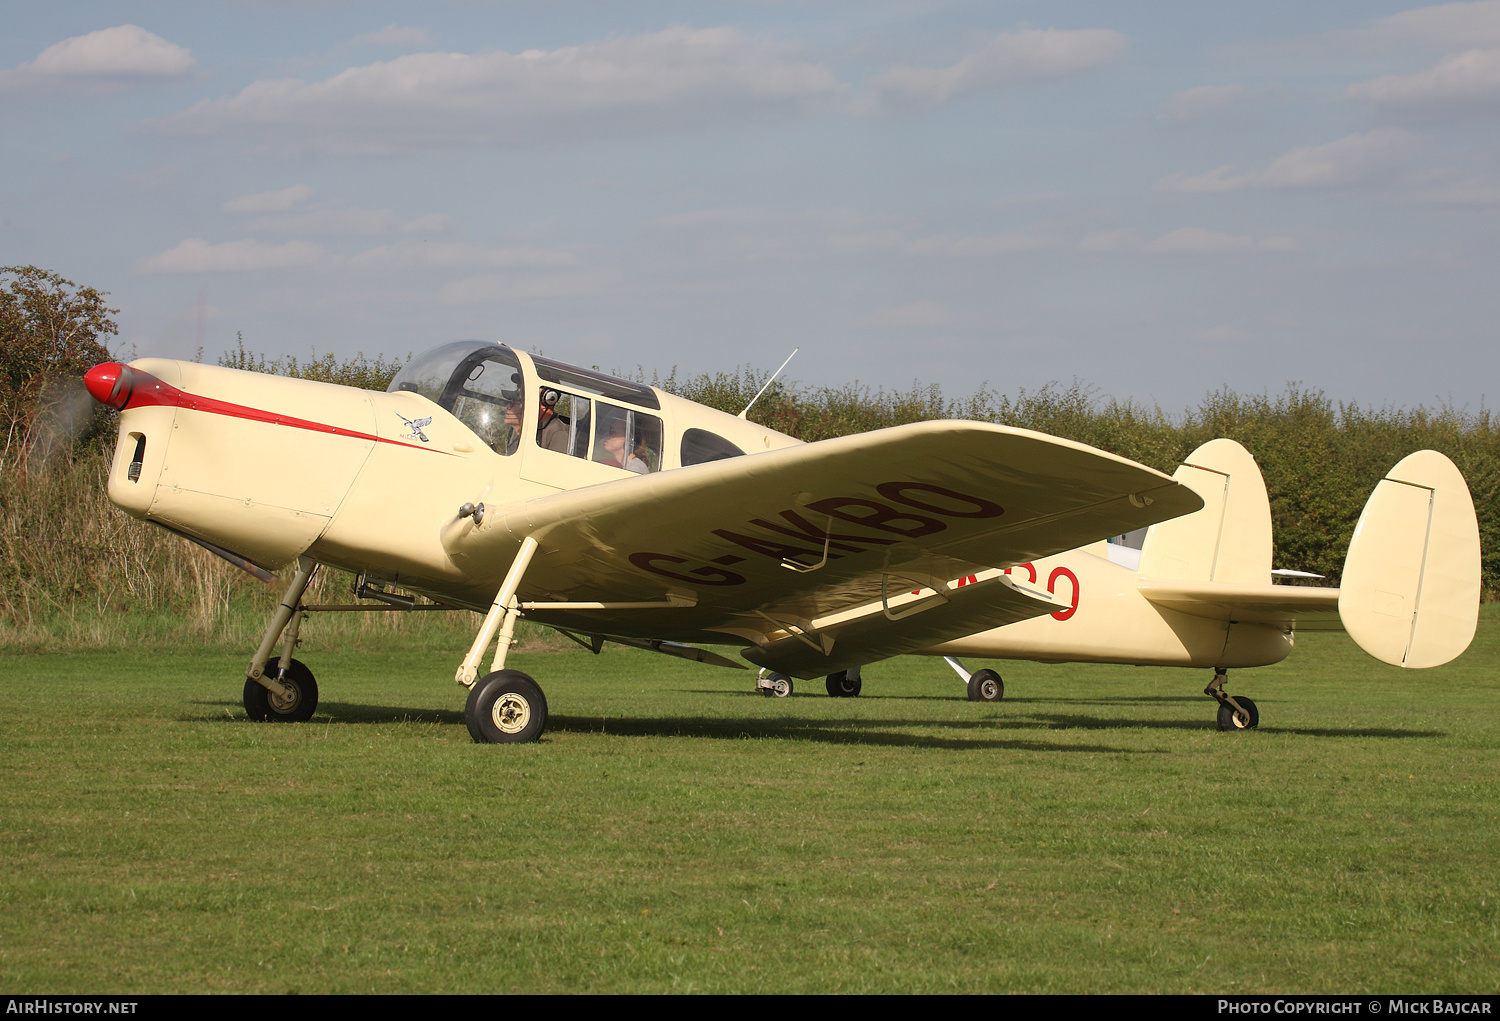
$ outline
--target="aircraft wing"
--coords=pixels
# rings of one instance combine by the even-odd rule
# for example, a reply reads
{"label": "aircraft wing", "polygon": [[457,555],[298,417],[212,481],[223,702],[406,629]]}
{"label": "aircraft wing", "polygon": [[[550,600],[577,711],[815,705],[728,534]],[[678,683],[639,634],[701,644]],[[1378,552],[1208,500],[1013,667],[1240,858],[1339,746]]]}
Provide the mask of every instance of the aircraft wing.
{"label": "aircraft wing", "polygon": [[1139,586],[1141,594],[1154,604],[1196,616],[1228,622],[1263,623],[1290,627],[1300,631],[1323,631],[1344,630],[1339,614],[1339,589],[1288,585],[1250,585],[1223,583],[1143,580]]}
{"label": "aircraft wing", "polygon": [[894,594],[929,589],[950,594],[930,600],[931,625],[894,628],[903,638],[882,656],[931,645],[933,641],[1056,609],[1050,602],[1007,597],[985,610],[976,603],[957,613],[953,582],[986,569],[1008,567],[1200,509],[1204,503],[1193,491],[1152,469],[1087,446],[1033,432],[983,423],[943,421],[919,423],[626,479],[493,508],[477,528],[470,519],[455,519],[444,528],[443,543],[464,574],[497,589],[523,537],[532,536],[541,544],[520,589],[522,602],[662,600],[667,595],[693,604],[671,609],[549,609],[531,614],[539,620],[593,633],[717,642],[734,635],[766,648],[795,635],[823,647],[841,630],[853,634],[855,620],[885,619]]}

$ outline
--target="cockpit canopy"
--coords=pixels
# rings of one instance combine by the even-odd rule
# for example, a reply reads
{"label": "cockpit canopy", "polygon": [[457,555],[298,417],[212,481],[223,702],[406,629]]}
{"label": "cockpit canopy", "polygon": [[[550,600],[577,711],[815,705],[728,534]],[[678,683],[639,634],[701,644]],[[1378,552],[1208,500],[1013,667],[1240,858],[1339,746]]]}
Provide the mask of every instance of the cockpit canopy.
{"label": "cockpit canopy", "polygon": [[650,387],[538,356],[530,356],[538,379],[528,388],[520,359],[506,346],[480,341],[460,341],[436,348],[415,359],[393,379],[387,390],[419,392],[462,421],[494,451],[506,456],[518,451],[529,403],[536,405],[531,427],[536,430],[537,447],[637,473],[661,471],[664,444],[663,423],[659,413],[662,402]]}
{"label": "cockpit canopy", "polygon": [[519,361],[509,348],[482,341],[457,341],[428,351],[408,364],[389,384],[388,392],[409,391],[421,394],[461,420],[489,446],[501,453],[513,453],[518,438],[519,417],[508,425],[506,421],[506,408],[524,397],[523,380]]}

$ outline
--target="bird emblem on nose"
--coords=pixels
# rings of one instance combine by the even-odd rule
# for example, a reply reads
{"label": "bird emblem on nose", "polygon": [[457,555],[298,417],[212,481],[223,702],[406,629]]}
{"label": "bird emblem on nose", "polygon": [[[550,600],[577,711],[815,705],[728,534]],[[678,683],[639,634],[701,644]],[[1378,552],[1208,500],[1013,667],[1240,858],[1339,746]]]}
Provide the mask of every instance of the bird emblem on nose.
{"label": "bird emblem on nose", "polygon": [[432,423],[432,415],[414,421],[396,413],[399,418],[410,428],[411,432],[404,438],[411,439],[419,439],[424,444],[430,442],[429,438],[422,429]]}

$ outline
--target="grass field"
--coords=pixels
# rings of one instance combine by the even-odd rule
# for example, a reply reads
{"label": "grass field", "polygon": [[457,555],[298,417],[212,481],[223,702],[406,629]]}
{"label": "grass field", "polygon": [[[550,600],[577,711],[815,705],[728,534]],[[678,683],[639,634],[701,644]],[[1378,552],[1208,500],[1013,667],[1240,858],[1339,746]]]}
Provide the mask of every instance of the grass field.
{"label": "grass field", "polygon": [[1473,648],[1451,667],[1419,673],[1381,667],[1340,635],[1307,635],[1284,665],[1232,674],[1231,690],[1257,699],[1263,723],[1258,733],[1219,734],[1199,671],[1005,664],[1006,701],[971,704],[942,661],[906,658],[867,669],[864,697],[834,701],[812,683],[784,701],[751,694],[751,677],[630,650],[531,653],[511,660],[543,683],[554,715],[542,743],[520,747],[471,744],[452,672],[462,652],[381,649],[304,651],[324,698],[312,724],[248,724],[239,703],[246,649],[5,656],[0,662],[0,990],[7,992],[1001,992],[1493,992],[1500,982],[1500,712],[1500,618],[1490,605]]}

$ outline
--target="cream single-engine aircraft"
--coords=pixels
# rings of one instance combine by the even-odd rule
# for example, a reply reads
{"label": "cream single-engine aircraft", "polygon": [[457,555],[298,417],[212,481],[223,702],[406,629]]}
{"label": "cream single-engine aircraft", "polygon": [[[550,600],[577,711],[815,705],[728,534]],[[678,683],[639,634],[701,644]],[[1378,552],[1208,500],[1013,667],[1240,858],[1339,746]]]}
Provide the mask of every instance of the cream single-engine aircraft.
{"label": "cream single-engine aircraft", "polygon": [[[1066,654],[1047,636],[1000,652],[991,637],[1032,620],[1095,615],[1077,584],[1069,596],[1043,570],[1069,549],[1109,565],[1105,540],[1205,509],[1199,486],[1081,444],[1022,430],[974,422],[926,422],[810,444],[651,388],[482,341],[442,346],[409,363],[384,393],[164,359],[99,364],[85,376],[90,393],[121,413],[108,495],[125,512],[168,528],[258,575],[296,563],[289,585],[248,667],[243,702],[252,719],[294,721],[310,719],[318,700],[314,675],[292,656],[306,611],[396,607],[470,609],[486,614],[455,679],[468,689],[465,720],[476,742],[530,741],[543,733],[548,702],[533,678],[504,666],[521,613],[598,650],[606,639],[727,667],[739,664],[690,644],[746,641],[745,658],[763,668],[759,689],[789,694],[792,677],[826,677],[829,694],[857,694],[860,666],[899,654],[920,652],[1106,659],[1107,634],[1078,646],[1098,656]],[[1240,642],[1241,624],[1218,623],[1219,653],[1211,656],[1202,641],[1142,661],[1239,666],[1274,645],[1284,656],[1290,624],[1267,623],[1281,641]],[[306,607],[302,595],[319,564],[351,571],[367,604]],[[1424,489],[1442,506],[1465,486],[1446,475]],[[1377,574],[1407,566],[1378,552],[1369,557]],[[1209,599],[1183,580],[1170,588],[1182,599]],[[1384,526],[1406,550],[1408,519]],[[1416,567],[1420,587],[1434,572],[1424,560]],[[1428,597],[1423,591],[1419,628],[1425,640]],[[480,663],[494,642],[490,672]],[[1386,598],[1376,578],[1371,600]]]}

